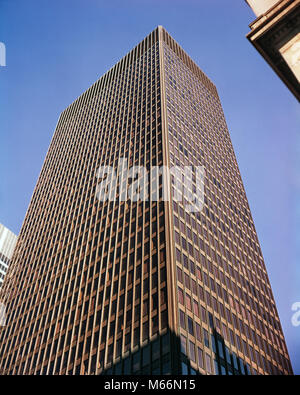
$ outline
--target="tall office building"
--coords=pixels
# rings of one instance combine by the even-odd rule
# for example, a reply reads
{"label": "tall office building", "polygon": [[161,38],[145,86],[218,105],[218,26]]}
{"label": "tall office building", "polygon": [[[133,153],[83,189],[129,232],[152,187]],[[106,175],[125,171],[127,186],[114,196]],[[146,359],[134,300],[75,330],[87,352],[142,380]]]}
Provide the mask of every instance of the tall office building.
{"label": "tall office building", "polygon": [[0,289],[2,285],[4,280],[4,279],[12,258],[17,239],[17,236],[7,228],[1,224],[0,225]]}
{"label": "tall office building", "polygon": [[[4,284],[3,299],[7,307],[7,325],[1,334],[0,365],[3,374],[166,374],[170,373],[211,374],[291,374],[292,370],[262,255],[216,88],[200,69],[162,27],[158,27],[84,93],[61,114],[21,231],[10,275]],[[187,200],[162,199],[164,174],[154,173],[147,185],[150,199],[124,199],[127,179],[116,183],[112,173],[106,174],[113,199],[100,201],[100,166],[111,166],[121,174],[120,158],[127,158],[127,167],[142,166],[150,173],[152,166],[204,166],[204,208],[200,211],[187,210]],[[157,189],[160,193],[160,200],[151,199]],[[172,176],[172,192],[179,186]],[[196,182],[193,174],[192,193],[196,191]]]}

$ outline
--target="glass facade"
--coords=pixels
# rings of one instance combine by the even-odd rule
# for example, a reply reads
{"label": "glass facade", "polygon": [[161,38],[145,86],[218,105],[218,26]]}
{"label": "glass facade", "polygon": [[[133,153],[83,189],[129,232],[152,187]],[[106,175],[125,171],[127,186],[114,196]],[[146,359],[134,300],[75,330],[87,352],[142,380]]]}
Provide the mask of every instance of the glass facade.
{"label": "glass facade", "polygon": [[[265,267],[216,88],[162,27],[158,27],[61,114],[20,234],[11,270],[13,274],[4,284],[1,297],[7,308],[7,325],[0,330],[0,366],[2,374],[187,374],[290,374],[291,367]],[[162,201],[163,177],[158,174],[148,182],[149,196],[159,191],[159,200],[136,201],[119,199],[123,191],[119,183],[113,201],[97,200],[97,169],[101,166],[118,167],[121,158],[126,158],[129,166],[142,166],[150,172],[152,166],[191,165],[205,167],[205,206],[200,213],[187,213],[184,202]]]}

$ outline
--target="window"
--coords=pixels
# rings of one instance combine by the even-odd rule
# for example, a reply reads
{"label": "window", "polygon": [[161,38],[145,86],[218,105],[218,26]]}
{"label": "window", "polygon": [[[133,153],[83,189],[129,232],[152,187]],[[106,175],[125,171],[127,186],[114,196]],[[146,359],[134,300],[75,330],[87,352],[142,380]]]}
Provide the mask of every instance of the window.
{"label": "window", "polygon": [[193,301],[194,314],[198,317],[200,316],[199,313],[199,308],[198,303],[194,298]]}
{"label": "window", "polygon": [[189,348],[190,360],[194,362],[196,362],[195,350],[195,346],[193,342],[191,341],[189,341]]}
{"label": "window", "polygon": [[201,328],[199,324],[195,323],[196,329],[196,336],[197,340],[201,342]]}
{"label": "window", "polygon": [[179,304],[180,302],[183,306],[184,302],[184,295],[182,289],[178,287],[178,296]]}
{"label": "window", "polygon": [[181,335],[180,337],[181,343],[181,352],[185,354],[185,356],[187,352],[186,348],[187,350],[187,340],[185,336]]}
{"label": "window", "polygon": [[202,305],[201,307],[201,311],[202,321],[206,323],[207,323],[206,311],[204,307]]}
{"label": "window", "polygon": [[207,330],[205,329],[203,329],[204,337],[204,342],[205,346],[209,348],[209,334]]}
{"label": "window", "polygon": [[177,269],[177,273],[178,281],[182,283],[183,283],[182,271],[178,266]]}
{"label": "window", "polygon": [[193,320],[189,317],[188,318],[188,331],[190,335],[194,336]]}
{"label": "window", "polygon": [[188,269],[188,260],[187,256],[183,254],[183,261],[184,267]]}
{"label": "window", "polygon": [[203,351],[202,349],[198,347],[197,349],[198,353],[198,365],[201,366],[199,367],[203,369],[204,368],[203,357]]}
{"label": "window", "polygon": [[191,302],[191,298],[187,293],[186,295],[186,305],[187,309],[191,311],[192,309]]}
{"label": "window", "polygon": [[211,374],[212,372],[211,359],[210,355],[206,353],[205,356],[206,354],[206,368],[207,372]]}
{"label": "window", "polygon": [[184,329],[186,328],[185,321],[185,316],[184,312],[180,310],[180,326]]}
{"label": "window", "polygon": [[186,273],[184,274],[185,278],[185,284],[186,288],[190,289],[190,278],[189,277]]}
{"label": "window", "polygon": [[219,340],[218,341],[218,349],[220,358],[224,359],[224,355],[222,342]]}

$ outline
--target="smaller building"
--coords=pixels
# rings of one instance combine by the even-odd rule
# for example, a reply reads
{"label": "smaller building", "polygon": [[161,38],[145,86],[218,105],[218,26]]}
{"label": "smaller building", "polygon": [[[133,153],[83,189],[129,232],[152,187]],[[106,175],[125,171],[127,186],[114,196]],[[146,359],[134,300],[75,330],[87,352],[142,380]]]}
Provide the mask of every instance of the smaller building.
{"label": "smaller building", "polygon": [[17,239],[17,236],[7,228],[0,223],[0,288],[1,288],[4,278],[9,266],[15,247]]}
{"label": "smaller building", "polygon": [[269,64],[294,95],[300,102],[300,0],[245,0],[253,10],[258,19],[250,24],[251,32],[246,36],[249,40]]}

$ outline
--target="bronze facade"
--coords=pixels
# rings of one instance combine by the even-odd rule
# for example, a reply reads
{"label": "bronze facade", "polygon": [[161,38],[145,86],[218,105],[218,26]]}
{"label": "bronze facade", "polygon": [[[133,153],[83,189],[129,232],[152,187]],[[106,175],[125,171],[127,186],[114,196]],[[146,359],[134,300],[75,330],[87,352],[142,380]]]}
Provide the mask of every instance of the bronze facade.
{"label": "bronze facade", "polygon": [[[215,374],[291,374],[292,370],[259,244],[216,88],[181,48],[162,27],[158,27],[61,114],[20,233],[12,264],[0,295],[7,308],[7,325],[1,329],[0,366],[2,374],[166,374],[170,373]],[[188,213],[183,202],[169,201],[120,201],[120,189],[113,201],[100,202],[96,197],[97,170],[102,164],[117,168],[120,159],[126,157],[129,166],[138,165],[150,170],[152,166],[201,165],[205,167],[205,203],[202,212]],[[155,180],[162,196],[162,176]]]}

